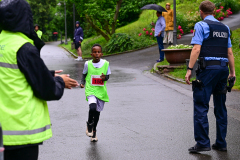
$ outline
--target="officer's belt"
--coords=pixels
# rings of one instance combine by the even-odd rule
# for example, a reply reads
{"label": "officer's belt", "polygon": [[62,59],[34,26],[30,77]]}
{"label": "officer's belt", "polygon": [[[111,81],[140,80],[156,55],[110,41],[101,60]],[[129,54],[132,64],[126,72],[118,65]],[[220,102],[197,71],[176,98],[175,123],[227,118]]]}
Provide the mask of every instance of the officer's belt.
{"label": "officer's belt", "polygon": [[222,62],[219,60],[211,60],[209,61],[205,61],[206,65],[206,66],[217,65],[223,65],[221,64],[226,63],[226,66],[228,66],[228,62]]}

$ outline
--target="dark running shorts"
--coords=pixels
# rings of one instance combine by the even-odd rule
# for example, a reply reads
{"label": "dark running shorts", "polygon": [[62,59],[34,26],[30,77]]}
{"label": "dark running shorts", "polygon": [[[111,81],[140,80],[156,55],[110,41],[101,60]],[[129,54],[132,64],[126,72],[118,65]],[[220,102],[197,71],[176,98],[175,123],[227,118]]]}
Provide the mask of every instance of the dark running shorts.
{"label": "dark running shorts", "polygon": [[75,49],[79,49],[77,48],[81,47],[81,44],[78,42],[79,43],[75,43]]}

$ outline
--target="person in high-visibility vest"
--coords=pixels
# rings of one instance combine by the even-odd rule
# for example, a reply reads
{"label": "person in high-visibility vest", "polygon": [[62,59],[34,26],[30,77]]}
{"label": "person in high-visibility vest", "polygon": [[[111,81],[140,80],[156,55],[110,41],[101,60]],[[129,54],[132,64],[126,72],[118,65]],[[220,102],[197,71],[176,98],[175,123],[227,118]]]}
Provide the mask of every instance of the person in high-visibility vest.
{"label": "person in high-visibility vest", "polygon": [[0,122],[2,126],[3,133],[4,157],[5,160],[14,160],[18,159],[25,160],[38,160],[38,149],[41,144],[52,136],[51,123],[46,100],[59,100],[62,96],[65,88],[70,88],[78,85],[78,83],[67,75],[56,75],[54,71],[49,71],[40,56],[40,49],[44,46],[44,42],[39,39],[34,29],[31,9],[28,3],[24,0],[15,0],[13,1],[5,0],[0,1],[0,27],[2,31],[0,35]]}
{"label": "person in high-visibility vest", "polygon": [[42,39],[42,34],[43,34],[41,30],[39,30],[40,28],[41,27],[37,24],[35,24],[34,29],[35,27],[35,31],[40,39]]}

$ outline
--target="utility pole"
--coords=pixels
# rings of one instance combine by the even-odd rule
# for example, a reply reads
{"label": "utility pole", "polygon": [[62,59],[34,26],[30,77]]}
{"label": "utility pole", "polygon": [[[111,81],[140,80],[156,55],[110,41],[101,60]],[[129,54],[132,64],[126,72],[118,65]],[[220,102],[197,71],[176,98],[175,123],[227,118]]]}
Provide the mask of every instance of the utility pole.
{"label": "utility pole", "polygon": [[176,0],[173,0],[174,6],[174,25],[173,38],[173,45],[177,45],[177,29],[176,16]]}
{"label": "utility pole", "polygon": [[67,26],[66,13],[66,4],[64,0],[64,4],[65,14],[65,45],[67,45],[68,44],[67,39]]}
{"label": "utility pole", "polygon": [[75,32],[76,23],[75,25],[75,4],[73,4],[73,27],[74,25],[73,36]]}

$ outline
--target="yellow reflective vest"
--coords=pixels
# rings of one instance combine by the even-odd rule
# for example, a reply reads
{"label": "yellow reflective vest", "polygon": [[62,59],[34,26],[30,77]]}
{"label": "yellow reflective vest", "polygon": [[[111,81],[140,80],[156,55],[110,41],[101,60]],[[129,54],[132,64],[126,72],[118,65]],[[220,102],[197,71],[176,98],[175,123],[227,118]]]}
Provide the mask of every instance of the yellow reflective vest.
{"label": "yellow reflective vest", "polygon": [[35,32],[37,33],[37,34],[40,39],[42,39],[42,31],[39,30]]}
{"label": "yellow reflective vest", "polygon": [[11,32],[3,30],[0,36],[0,123],[2,124],[3,134],[3,139],[4,145],[17,145],[34,144],[42,142],[52,137],[51,125],[48,108],[46,101],[40,99],[35,96],[31,87],[27,81],[23,73],[19,69],[17,63],[17,52],[25,43],[29,43],[33,44],[33,41],[23,34],[18,32]]}

